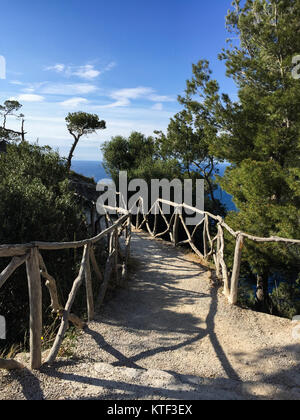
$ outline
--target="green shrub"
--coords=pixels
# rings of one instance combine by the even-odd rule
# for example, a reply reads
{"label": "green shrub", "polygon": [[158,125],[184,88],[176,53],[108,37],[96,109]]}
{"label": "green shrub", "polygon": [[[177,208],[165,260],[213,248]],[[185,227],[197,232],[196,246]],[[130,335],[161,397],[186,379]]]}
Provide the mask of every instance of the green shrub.
{"label": "green shrub", "polygon": [[279,286],[274,289],[271,295],[272,300],[279,315],[285,317],[292,319],[295,316],[300,314],[300,274],[298,278],[295,282],[283,282],[279,284]]}
{"label": "green shrub", "polygon": [[[0,244],[24,243],[34,241],[66,241],[79,240],[88,237],[88,232],[82,207],[76,200],[74,195],[69,188],[68,172],[61,157],[49,147],[42,147],[24,142],[19,145],[10,144],[6,154],[0,154]],[[6,317],[7,323],[7,340],[0,345],[9,345],[18,342],[23,342],[28,326],[29,312],[27,283],[25,265],[23,265],[9,279],[0,292],[0,313]],[[60,251],[44,251],[43,256],[49,272],[56,278],[61,299],[64,303],[77,273],[81,255],[81,251],[64,250]],[[50,301],[47,289],[43,285],[43,311],[44,323],[50,321]],[[9,259],[0,258],[0,273],[9,262]],[[84,298],[81,294],[76,305],[80,307]]]}

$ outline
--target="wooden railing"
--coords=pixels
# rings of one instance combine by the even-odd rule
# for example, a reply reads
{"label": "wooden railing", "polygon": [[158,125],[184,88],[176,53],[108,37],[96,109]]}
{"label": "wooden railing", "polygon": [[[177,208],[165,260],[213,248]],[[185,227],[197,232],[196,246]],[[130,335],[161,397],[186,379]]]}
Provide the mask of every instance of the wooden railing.
{"label": "wooden railing", "polygon": [[[227,224],[221,216],[216,216],[209,212],[201,210],[183,203],[181,204],[162,199],[157,199],[148,212],[145,212],[142,196],[136,200],[129,213],[131,213],[134,206],[136,209],[136,228],[141,229],[145,226],[150,235],[157,238],[168,234],[170,239],[176,246],[187,244],[204,261],[208,262],[213,259],[217,277],[223,281],[224,285],[223,293],[232,305],[237,304],[238,296],[238,290],[242,252],[244,244],[246,238],[252,241],[262,243],[282,243],[300,245],[300,240],[285,238],[274,236],[266,238],[255,236],[239,231],[235,231]],[[232,272],[230,277],[224,257],[224,250],[225,246],[224,235],[224,229],[236,240]],[[188,229],[183,216],[183,210],[196,213],[202,216],[202,220],[191,230]],[[102,206],[107,212],[112,211],[122,214],[128,214],[127,210],[121,207]],[[202,231],[202,251],[196,245],[195,234],[201,227]],[[179,242],[178,239],[179,226],[181,222],[187,238]],[[163,204],[174,209],[169,221],[163,211]],[[158,232],[158,219],[159,215],[164,221],[166,227],[162,232]],[[211,226],[210,219],[212,220],[216,233],[213,238],[211,234]],[[149,217],[152,214],[154,218],[152,230],[150,226]]]}
{"label": "wooden railing", "polygon": [[[94,300],[91,278],[91,263],[94,271],[101,285],[99,295],[95,301],[98,308],[103,302],[112,272],[114,272],[117,284],[121,284],[127,276],[128,259],[130,254],[131,229],[134,216],[136,229],[141,229],[145,226],[151,236],[157,238],[168,235],[175,246],[187,244],[204,261],[213,260],[217,276],[224,282],[224,294],[232,305],[237,303],[241,257],[245,237],[255,242],[273,242],[300,245],[300,240],[277,237],[264,238],[231,229],[221,217],[185,204],[178,204],[161,198],[156,201],[147,213],[144,209],[143,199],[139,197],[131,209],[127,210],[124,202],[122,207],[101,206],[105,213],[106,229],[96,236],[82,241],[59,243],[33,242],[28,244],[0,246],[0,257],[12,257],[11,263],[0,273],[0,289],[18,267],[25,263],[27,271],[30,309],[30,364],[32,369],[39,369],[42,363],[41,348],[42,322],[42,297],[41,276],[45,279],[50,294],[52,311],[60,315],[61,319],[61,324],[53,345],[45,362],[51,364],[55,359],[58,353],[70,321],[79,328],[83,328],[84,322],[75,315],[70,312],[76,295],[85,278],[88,320],[92,320],[94,316]],[[45,251],[83,248],[83,253],[79,273],[74,282],[67,301],[64,307],[60,304],[55,280],[48,272],[40,251]],[[224,230],[234,237],[236,242],[232,272],[230,277],[224,257]],[[103,276],[98,266],[92,245],[107,237],[108,249],[108,255]],[[187,226],[183,214],[183,210],[200,214],[202,217],[198,224],[190,230]],[[20,364],[13,360],[0,359],[0,368],[8,369],[21,368]],[[195,236],[200,228],[202,229],[202,251],[196,243]],[[173,207],[169,220],[163,211],[163,205]],[[179,230],[180,222],[185,232],[186,239],[179,241]],[[121,249],[119,239],[123,231],[125,242],[124,253]],[[166,226],[161,232],[157,231],[159,226],[158,220],[160,216]],[[120,217],[114,222],[110,216],[111,210]],[[215,236],[211,234],[212,224],[209,219],[214,221]],[[152,213],[154,217],[152,230],[149,219]],[[137,213],[133,214],[133,207],[137,207]]]}
{"label": "wooden railing", "polygon": [[[107,290],[112,271],[114,271],[116,281],[119,285],[126,280],[128,260],[130,253],[131,227],[131,214],[127,213],[114,222],[98,235],[92,238],[81,241],[58,243],[32,242],[28,244],[14,245],[0,245],[0,257],[12,257],[11,263],[0,273],[0,289],[19,266],[25,263],[27,274],[29,295],[30,317],[30,365],[32,369],[40,369],[42,362],[42,348],[41,344],[42,330],[42,287],[41,278],[45,278],[50,295],[52,312],[58,314],[61,318],[61,324],[52,347],[45,363],[52,364],[58,353],[70,321],[80,329],[86,324],[75,315],[71,313],[72,306],[77,293],[84,280],[86,291],[88,320],[91,321],[94,317],[94,301],[98,307],[102,304]],[[73,284],[65,306],[60,304],[55,279],[49,274],[40,251],[48,251],[68,249],[76,249],[83,248],[83,253],[79,273]],[[108,256],[103,276],[97,263],[93,247],[97,242],[106,237],[108,241]],[[91,276],[91,264],[98,280],[101,284],[99,296],[95,300],[94,297]],[[22,368],[21,364],[14,360],[0,359],[0,369],[9,369]],[[120,237],[124,233],[125,246],[121,250]]]}

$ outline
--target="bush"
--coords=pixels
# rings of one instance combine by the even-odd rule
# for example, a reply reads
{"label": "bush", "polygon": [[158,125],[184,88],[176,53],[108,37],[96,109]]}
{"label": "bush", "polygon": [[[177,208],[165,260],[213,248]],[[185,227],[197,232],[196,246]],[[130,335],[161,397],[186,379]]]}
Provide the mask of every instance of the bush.
{"label": "bush", "polygon": [[[42,147],[24,142],[19,145],[15,144],[8,145],[7,154],[0,154],[0,218],[1,222],[0,235],[0,244],[24,243],[34,241],[66,241],[79,240],[88,237],[88,233],[82,206],[76,202],[75,197],[69,188],[68,172],[61,157],[49,147]],[[28,327],[29,307],[25,265],[23,265],[9,279],[0,292],[0,313],[6,317],[7,323],[7,337],[6,346],[18,342],[23,342]],[[77,273],[80,256],[80,251],[65,250],[44,252],[43,256],[49,272],[56,278],[61,299],[64,303]],[[43,315],[45,324],[50,320],[50,301],[48,292],[43,285]],[[0,273],[9,262],[9,259],[0,258]]]}
{"label": "bush", "polygon": [[279,315],[291,319],[295,316],[300,314],[300,274],[296,281],[284,282],[280,283],[279,286],[274,289],[271,295],[272,300]]}

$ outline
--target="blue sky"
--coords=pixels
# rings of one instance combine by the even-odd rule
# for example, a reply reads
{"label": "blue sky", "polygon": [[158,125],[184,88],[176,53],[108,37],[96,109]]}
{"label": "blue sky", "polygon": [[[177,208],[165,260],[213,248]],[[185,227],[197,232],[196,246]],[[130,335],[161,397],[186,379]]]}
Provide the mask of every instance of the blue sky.
{"label": "blue sky", "polygon": [[[72,141],[66,129],[64,119],[68,112],[81,111],[96,113],[107,122],[107,129],[82,140],[73,158],[83,160],[101,160],[100,144],[115,135],[129,135],[131,131],[138,130],[150,136],[154,130],[166,130],[170,118],[181,109],[176,96],[184,91],[186,79],[190,78],[192,65],[201,59],[208,59],[214,72],[213,76],[219,81],[222,91],[232,95],[236,92],[232,81],[225,77],[225,64],[217,60],[217,55],[226,44],[225,16],[232,0],[219,0],[215,2],[200,0],[154,0],[148,1],[126,0],[79,0],[12,1],[1,0],[0,55],[6,59],[6,79],[0,79],[0,101],[15,97],[24,105],[22,110],[26,117],[27,140],[34,141],[38,138],[40,144],[48,144],[66,156]],[[10,125],[17,127],[12,119]]]}

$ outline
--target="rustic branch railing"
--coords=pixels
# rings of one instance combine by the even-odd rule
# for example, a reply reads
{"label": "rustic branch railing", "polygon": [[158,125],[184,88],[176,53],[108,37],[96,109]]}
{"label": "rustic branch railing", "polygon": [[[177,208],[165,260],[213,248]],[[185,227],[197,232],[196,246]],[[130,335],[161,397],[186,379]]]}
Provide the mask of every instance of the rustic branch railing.
{"label": "rustic branch railing", "polygon": [[[157,199],[148,212],[145,214],[143,200],[140,196],[129,211],[130,215],[135,207],[136,209],[136,229],[141,229],[145,226],[151,236],[157,238],[169,234],[170,239],[176,247],[187,243],[195,253],[204,261],[209,261],[212,257],[216,270],[216,274],[224,283],[224,294],[232,305],[236,305],[238,298],[238,290],[241,260],[242,252],[245,238],[260,243],[265,243],[270,242],[300,245],[300,240],[273,236],[273,237],[266,238],[255,236],[239,231],[235,231],[229,226],[225,222],[221,216],[216,216],[209,212],[200,210],[184,203],[180,204],[162,199]],[[224,257],[224,250],[225,246],[224,235],[224,230],[234,237],[236,242],[232,272],[230,277]],[[202,219],[194,228],[191,233],[186,224],[183,215],[182,215],[184,209],[201,215]],[[202,226],[203,234],[203,251],[199,250],[195,243],[195,234]],[[106,204],[102,206],[107,212],[112,211],[122,214],[126,214],[129,212],[124,208],[107,206]],[[172,206],[174,210],[169,221],[163,212],[163,205]],[[161,232],[157,232],[158,223],[157,218],[160,214],[167,228]],[[178,242],[180,222],[186,234],[187,239]],[[211,236],[209,219],[213,219],[217,233],[214,237]],[[151,213],[154,216],[153,231],[150,226],[149,217]],[[139,220],[142,215],[142,221]]]}
{"label": "rustic branch railing", "polygon": [[[83,328],[85,323],[75,315],[70,312],[76,295],[84,280],[86,289],[88,320],[92,320],[94,316],[94,300],[91,278],[91,265],[98,280],[101,284],[99,295],[96,300],[96,310],[102,305],[108,286],[113,271],[117,284],[122,284],[126,278],[128,261],[130,254],[130,249],[132,217],[135,216],[135,229],[141,229],[145,226],[151,236],[157,238],[168,235],[175,246],[186,244],[205,262],[213,259],[217,275],[224,283],[224,294],[232,305],[237,303],[239,278],[242,252],[245,238],[257,242],[273,242],[300,245],[300,240],[277,237],[264,238],[233,230],[221,217],[185,204],[180,204],[159,198],[145,214],[143,199],[139,197],[129,211],[125,207],[114,207],[102,205],[105,212],[106,229],[93,238],[81,241],[58,243],[33,242],[28,244],[12,245],[0,245],[0,257],[12,257],[11,263],[0,273],[0,289],[18,267],[26,263],[29,293],[30,315],[30,364],[32,369],[39,369],[42,363],[41,346],[42,324],[42,295],[41,276],[45,279],[50,294],[52,311],[61,317],[61,324],[53,345],[45,363],[52,364],[58,353],[70,320],[77,328]],[[71,289],[66,305],[63,307],[59,301],[55,279],[48,272],[40,251],[46,251],[83,248],[83,253],[79,273]],[[234,237],[236,241],[232,273],[230,277],[224,258],[224,230]],[[95,257],[93,245],[107,237],[108,253],[104,274],[100,270]],[[202,215],[201,221],[190,232],[182,214],[184,209]],[[22,367],[19,363],[13,360],[0,359],[0,369],[13,369]],[[196,245],[195,234],[202,227],[203,248],[202,252]],[[163,212],[163,205],[172,206],[174,210],[169,220]],[[158,233],[158,218],[159,214],[167,227]],[[119,238],[125,231],[125,250],[122,255]],[[187,239],[179,241],[179,225],[183,226]],[[216,233],[212,238],[209,218],[213,220]],[[119,215],[117,221],[113,222],[110,216],[110,210]],[[149,218],[150,214],[154,215],[153,229],[151,229]],[[138,212],[132,212],[135,206]]]}
{"label": "rustic branch railing", "polygon": [[[61,318],[61,324],[53,345],[45,363],[52,364],[58,353],[70,320],[77,328],[83,328],[85,323],[70,311],[77,293],[84,280],[86,291],[88,320],[91,321],[94,317],[94,300],[91,276],[91,265],[99,282],[101,282],[100,293],[96,301],[97,309],[103,302],[113,270],[115,272],[116,280],[120,286],[125,281],[127,274],[127,266],[130,253],[131,227],[131,213],[126,213],[95,237],[81,241],[61,243],[34,242],[20,245],[0,245],[0,257],[12,257],[11,263],[0,273],[0,289],[18,267],[25,263],[28,281],[30,314],[30,363],[31,369],[40,369],[42,362],[41,342],[42,332],[42,286],[41,277],[46,280],[46,285],[50,294],[52,312],[58,314]],[[55,279],[49,274],[40,251],[47,250],[77,249],[83,247],[83,253],[79,273],[72,286],[66,305],[63,307],[59,301]],[[93,245],[108,236],[109,246],[108,256],[103,276],[96,260]],[[22,368],[21,364],[13,360],[0,359],[0,369],[11,369]],[[125,232],[125,245],[124,258],[121,254],[119,240],[123,232]],[[122,271],[119,279],[119,267]]]}

